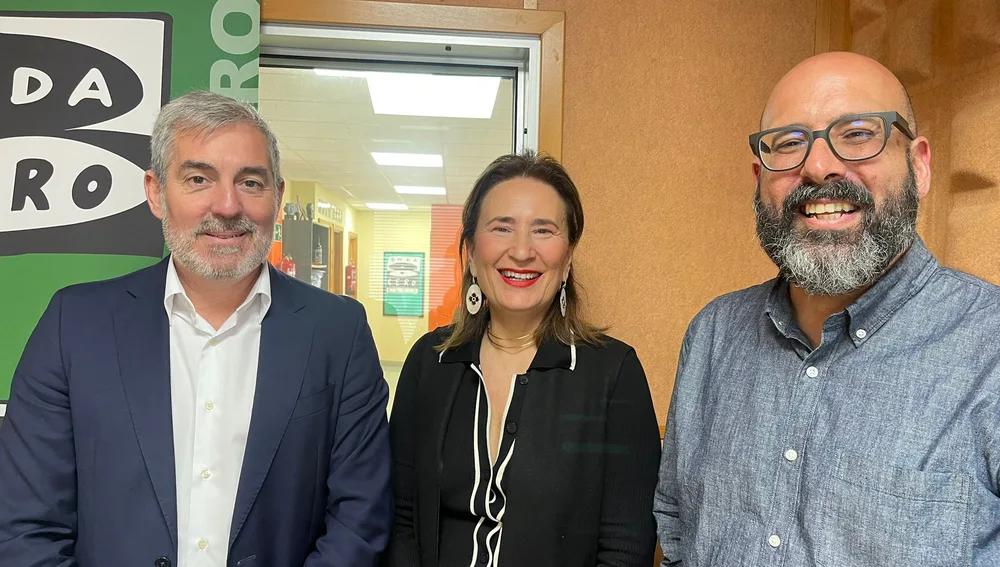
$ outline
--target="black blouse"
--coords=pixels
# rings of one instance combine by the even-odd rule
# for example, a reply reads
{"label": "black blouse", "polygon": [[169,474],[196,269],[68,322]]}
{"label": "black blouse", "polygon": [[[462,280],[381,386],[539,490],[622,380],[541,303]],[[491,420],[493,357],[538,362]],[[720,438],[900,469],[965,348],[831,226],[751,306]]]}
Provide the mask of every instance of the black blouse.
{"label": "black blouse", "polygon": [[[504,490],[504,473],[514,453],[516,426],[523,404],[527,381],[525,376],[512,376],[510,392],[504,406],[495,408],[489,403],[486,386],[479,368],[471,363],[469,369],[462,378],[446,433],[443,450],[444,469],[441,480],[441,536],[440,567],[469,567],[473,565],[497,566],[503,531],[503,519],[508,499]],[[490,462],[489,429],[494,411],[503,411],[503,429],[499,439],[500,444],[495,463]]]}
{"label": "black blouse", "polygon": [[[394,478],[395,518],[392,537],[383,564],[398,567],[592,567],[596,566],[647,567],[653,563],[655,532],[652,505],[660,454],[659,431],[647,382],[636,353],[630,346],[609,337],[602,346],[568,345],[549,340],[541,344],[526,374],[515,376],[509,399],[490,409],[479,371],[479,341],[439,353],[435,348],[445,339],[448,328],[429,332],[414,345],[400,374],[390,420]],[[497,461],[491,465],[487,443],[491,411],[505,411]]]}

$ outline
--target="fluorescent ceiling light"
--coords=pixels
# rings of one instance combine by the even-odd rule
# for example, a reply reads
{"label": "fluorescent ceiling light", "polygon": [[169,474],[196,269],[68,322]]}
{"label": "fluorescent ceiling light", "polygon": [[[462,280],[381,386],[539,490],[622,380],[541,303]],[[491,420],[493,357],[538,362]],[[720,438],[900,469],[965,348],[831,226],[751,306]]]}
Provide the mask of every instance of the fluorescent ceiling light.
{"label": "fluorescent ceiling light", "polygon": [[446,190],[444,187],[414,186],[396,185],[394,187],[397,193],[401,194],[418,195],[434,195],[441,196],[446,195]]}
{"label": "fluorescent ceiling light", "polygon": [[398,211],[403,211],[408,210],[407,205],[400,203],[365,203],[365,205],[368,209],[375,210]]}
{"label": "fluorescent ceiling light", "polygon": [[492,117],[501,77],[452,76],[405,73],[373,73],[368,76],[368,88],[375,114],[482,119],[488,119]]}
{"label": "fluorescent ceiling light", "polygon": [[441,155],[435,154],[419,154],[397,153],[371,152],[371,156],[379,166],[399,166],[422,167],[443,167],[443,160]]}
{"label": "fluorescent ceiling light", "polygon": [[464,76],[326,69],[317,68],[313,70],[319,76],[366,78],[374,114],[477,119],[491,119],[501,81],[501,77]]}

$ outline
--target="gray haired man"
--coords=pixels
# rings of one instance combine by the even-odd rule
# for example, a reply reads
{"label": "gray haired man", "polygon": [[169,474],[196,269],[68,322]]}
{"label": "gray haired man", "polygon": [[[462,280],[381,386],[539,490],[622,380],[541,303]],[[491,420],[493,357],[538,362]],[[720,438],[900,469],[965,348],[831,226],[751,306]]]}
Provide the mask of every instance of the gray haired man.
{"label": "gray haired man", "polygon": [[363,308],[354,300],[325,292],[289,278],[265,263],[284,186],[275,136],[252,107],[213,93],[195,92],[176,99],[162,109],[152,132],[152,167],[144,177],[150,211],[161,220],[171,255],[155,266],[109,281],[81,284],[57,292],[29,340],[14,375],[7,419],[0,433],[0,559],[4,565],[197,567],[374,566],[386,544],[391,523],[390,463],[386,416],[387,388]]}

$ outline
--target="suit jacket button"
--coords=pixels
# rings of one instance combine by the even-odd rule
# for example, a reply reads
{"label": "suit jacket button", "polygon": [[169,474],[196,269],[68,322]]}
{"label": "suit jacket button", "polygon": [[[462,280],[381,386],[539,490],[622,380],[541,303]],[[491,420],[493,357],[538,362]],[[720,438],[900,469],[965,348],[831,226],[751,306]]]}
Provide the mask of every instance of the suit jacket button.
{"label": "suit jacket button", "polygon": [[479,559],[480,563],[486,564],[488,562],[489,558],[488,554],[484,552],[481,552]]}
{"label": "suit jacket button", "polygon": [[515,422],[509,422],[506,426],[506,432],[510,434],[515,434],[517,430],[517,426]]}
{"label": "suit jacket button", "polygon": [[171,562],[167,556],[161,556],[156,559],[154,563],[154,567],[171,567]]}
{"label": "suit jacket button", "polygon": [[518,378],[518,382],[522,385],[526,385],[528,382],[528,378],[526,375],[522,375]]}

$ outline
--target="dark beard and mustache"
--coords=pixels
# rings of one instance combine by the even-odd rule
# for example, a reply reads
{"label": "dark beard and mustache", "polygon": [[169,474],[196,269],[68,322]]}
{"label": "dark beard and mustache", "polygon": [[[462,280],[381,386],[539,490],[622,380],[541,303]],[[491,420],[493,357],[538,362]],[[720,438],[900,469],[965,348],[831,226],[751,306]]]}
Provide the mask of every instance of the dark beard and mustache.
{"label": "dark beard and mustache", "polygon": [[[781,211],[761,202],[759,183],[754,199],[757,222],[757,233],[761,246],[779,269],[780,275],[810,295],[833,296],[844,295],[871,285],[881,276],[895,258],[909,248],[915,238],[919,199],[914,170],[910,164],[906,181],[877,208],[870,192],[865,186],[843,178],[825,185],[799,185],[785,198]],[[799,209],[805,203],[818,198],[850,202],[860,207],[855,214],[861,215],[860,226],[846,230],[814,230],[794,225]]]}

